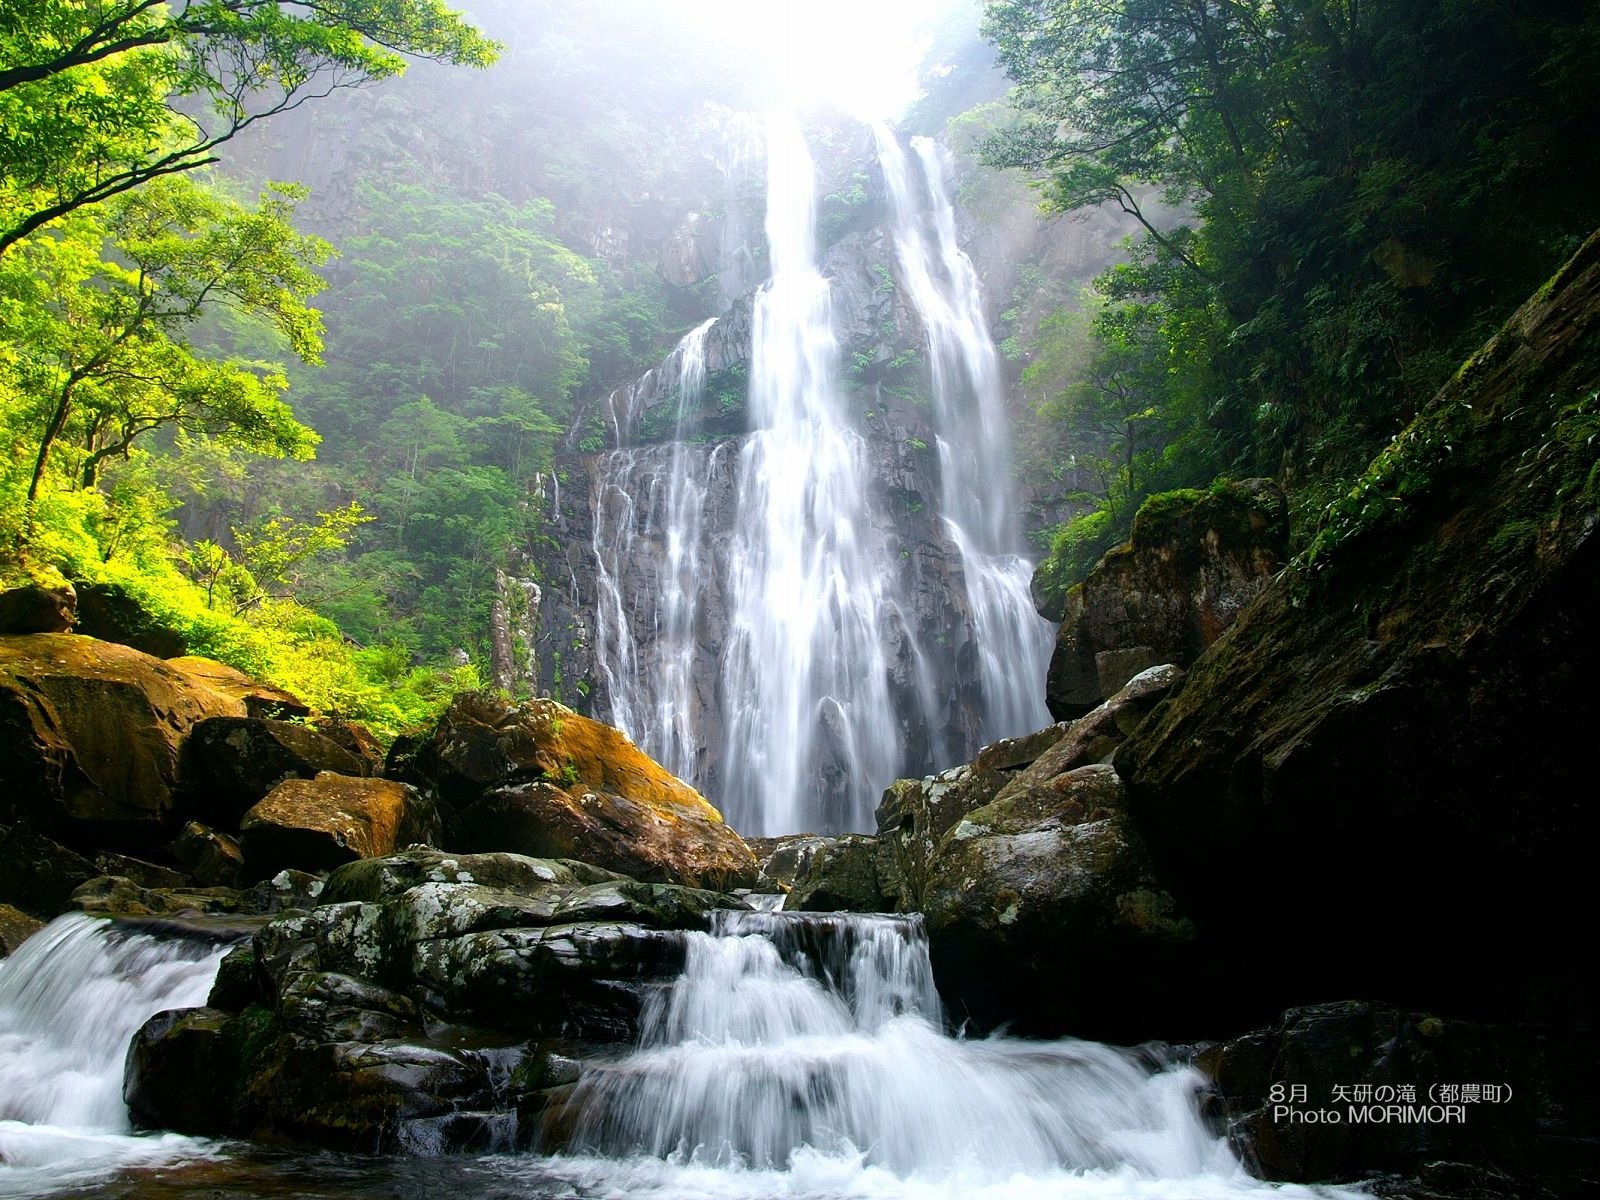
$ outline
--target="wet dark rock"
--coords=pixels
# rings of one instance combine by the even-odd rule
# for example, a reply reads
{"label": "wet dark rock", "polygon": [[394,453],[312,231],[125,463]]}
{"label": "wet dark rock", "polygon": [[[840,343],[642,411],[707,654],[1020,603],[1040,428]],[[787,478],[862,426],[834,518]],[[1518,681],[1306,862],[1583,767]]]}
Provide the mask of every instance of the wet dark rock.
{"label": "wet dark rock", "polygon": [[1285,560],[1289,534],[1287,503],[1281,491],[1269,480],[1253,480],[1201,490],[1169,493],[1150,498],[1136,516],[1129,543],[1108,553],[1083,582],[1070,590],[1047,681],[1047,701],[1053,715],[1064,720],[1088,712],[1143,669],[1166,662],[1186,667],[1232,623]]}
{"label": "wet dark rock", "polygon": [[0,635],[71,632],[75,624],[77,597],[71,584],[56,588],[30,584],[0,592]]}
{"label": "wet dark rock", "polygon": [[188,647],[182,634],[145,608],[126,588],[114,583],[89,583],[80,581],[75,585],[77,594],[76,632],[105,641],[126,645],[158,658],[174,658],[188,653]]}
{"label": "wet dark rock", "polygon": [[[1115,763],[1130,785],[1129,803],[1171,888],[1202,930],[1221,979],[1264,961],[1274,963],[1256,999],[1269,1011],[1232,1014],[1251,1024],[1301,997],[1358,992],[1421,1008],[1453,995],[1485,1017],[1519,1012],[1526,996],[1566,964],[1546,947],[1586,943],[1595,917],[1589,852],[1597,836],[1591,745],[1599,722],[1600,503],[1592,437],[1600,391],[1600,240],[1594,240],[1430,401],[1324,521],[1309,548],[1192,667],[1186,684],[1119,749]],[[1448,898],[1448,919],[1428,910],[1433,898]]]}
{"label": "wet dark rock", "polygon": [[288,778],[310,779],[324,771],[351,776],[372,775],[371,762],[344,748],[330,737],[298,723],[250,717],[218,717],[199,722],[189,734],[183,753],[183,783],[189,798],[186,806],[199,821],[234,831],[247,810],[264,798],[277,784]]}
{"label": "wet dark rock", "polygon": [[0,902],[11,904],[39,919],[48,920],[72,908],[72,894],[79,886],[101,875],[102,871],[89,859],[41,835],[22,827],[0,825]]}
{"label": "wet dark rock", "polygon": [[94,864],[101,875],[126,877],[143,888],[160,889],[182,888],[194,885],[195,881],[189,874],[163,865],[124,855],[102,851],[94,856]]}
{"label": "wet dark rock", "polygon": [[184,825],[171,846],[172,855],[201,886],[239,887],[243,882],[245,866],[243,853],[236,839],[192,820]]}
{"label": "wet dark rock", "polygon": [[803,872],[797,877],[785,905],[789,911],[822,912],[882,912],[892,907],[880,891],[877,869],[878,846],[876,838],[862,835],[851,835],[831,840],[815,850]]}
{"label": "wet dark rock", "polygon": [[360,766],[355,773],[365,776],[379,776],[383,774],[386,755],[383,745],[371,731],[361,724],[338,717],[323,715],[310,719],[310,727],[333,742],[355,758]]}
{"label": "wet dark rock", "polygon": [[222,1136],[231,1131],[239,1046],[230,1034],[231,1015],[215,1009],[197,1008],[160,1012],[137,1031],[129,1047],[124,1075],[124,1099],[134,1124],[148,1128],[181,1129],[203,1136]]}
{"label": "wet dark rock", "polygon": [[1383,1188],[1384,1194],[1422,1196],[1437,1188],[1459,1187],[1445,1195],[1581,1195],[1586,1166],[1593,1163],[1595,1120],[1600,1111],[1582,1063],[1592,1063],[1596,1049],[1591,1035],[1574,1038],[1540,1025],[1493,1024],[1444,1018],[1365,1002],[1342,1002],[1291,1009],[1269,1028],[1211,1047],[1199,1057],[1222,1101],[1231,1140],[1253,1172],[1267,1179],[1289,1181],[1356,1180],[1379,1174],[1401,1177]]}

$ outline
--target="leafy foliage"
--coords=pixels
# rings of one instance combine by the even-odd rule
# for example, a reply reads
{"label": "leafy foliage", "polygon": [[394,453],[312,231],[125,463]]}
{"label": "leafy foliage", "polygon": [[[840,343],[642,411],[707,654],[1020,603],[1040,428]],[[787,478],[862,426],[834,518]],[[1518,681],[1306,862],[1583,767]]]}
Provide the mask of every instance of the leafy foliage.
{"label": "leafy foliage", "polygon": [[[1083,380],[1119,361],[1145,383],[1155,418],[1184,433],[1186,462],[1168,483],[1199,483],[1219,472],[1274,474],[1292,486],[1304,517],[1341,487],[1466,354],[1600,222],[1600,178],[1586,144],[1600,111],[1590,80],[1600,65],[1600,14],[1575,0],[1488,7],[1443,0],[1371,0],[1360,5],[1309,0],[995,0],[985,25],[1017,87],[1015,122],[986,143],[990,160],[1033,172],[1048,208],[1061,213],[1111,202],[1146,227],[1132,259],[1097,285],[1107,304],[1096,324],[1101,356]],[[1150,189],[1190,215],[1177,223],[1153,218],[1144,199]]]}

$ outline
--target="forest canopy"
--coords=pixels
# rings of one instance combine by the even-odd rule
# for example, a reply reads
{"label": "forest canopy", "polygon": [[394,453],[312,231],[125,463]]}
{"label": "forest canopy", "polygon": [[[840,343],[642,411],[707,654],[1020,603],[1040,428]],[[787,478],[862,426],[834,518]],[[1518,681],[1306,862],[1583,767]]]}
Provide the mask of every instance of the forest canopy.
{"label": "forest canopy", "polygon": [[[1013,119],[987,142],[988,161],[1030,173],[1048,211],[1066,214],[1109,201],[1145,226],[1127,261],[1101,277],[1093,348],[1082,354],[1087,370],[1045,389],[1051,415],[1088,444],[1114,444],[1124,465],[1095,498],[1100,548],[1124,531],[1140,496],[1221,473],[1274,475],[1290,485],[1302,523],[1312,518],[1487,334],[1600,224],[1600,166],[1589,148],[1600,117],[1600,11],[1582,0],[1538,0],[1513,6],[1445,0],[1275,0],[1269,3],[1199,0],[997,0],[987,6],[985,26],[1015,87]],[[1084,528],[1059,531],[1054,593],[1084,569]],[[1072,334],[1069,321],[1045,329],[1035,366],[1063,355],[1049,344]],[[1131,418],[1109,440],[1093,431],[1110,417]],[[1182,214],[1175,220],[1153,217],[1158,200]]]}

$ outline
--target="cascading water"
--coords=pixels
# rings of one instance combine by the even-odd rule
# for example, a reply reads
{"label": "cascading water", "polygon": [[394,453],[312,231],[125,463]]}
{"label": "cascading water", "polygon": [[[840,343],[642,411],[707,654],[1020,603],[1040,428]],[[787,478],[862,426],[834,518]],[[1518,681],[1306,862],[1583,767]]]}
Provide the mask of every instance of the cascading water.
{"label": "cascading water", "polygon": [[586,1074],[562,1119],[575,1112],[577,1157],[554,1160],[553,1169],[588,1194],[824,1197],[1083,1196],[1230,1196],[1270,1191],[1247,1176],[1200,1119],[1195,1101],[1199,1073],[1176,1065],[1153,1071],[1132,1054],[1091,1043],[954,1038],[945,1034],[919,917],[725,912],[711,933],[688,933],[687,968],[677,985],[651,998],[638,1051]]}
{"label": "cascading water", "polygon": [[730,621],[720,686],[726,726],[724,770],[718,797],[733,826],[751,834],[868,827],[880,791],[902,765],[902,739],[890,693],[884,633],[896,616],[887,548],[869,520],[866,444],[850,421],[838,383],[838,347],[832,324],[830,287],[815,261],[814,166],[797,120],[774,116],[768,127],[768,238],[772,275],[755,300],[749,407],[755,429],[741,448],[739,468],[740,513],[730,561]]}
{"label": "cascading water", "polygon": [[904,284],[926,328],[936,411],[943,516],[962,563],[978,651],[983,702],[983,741],[1018,735],[1050,724],[1042,683],[1053,647],[1053,629],[1034,609],[1029,586],[1033,566],[1014,551],[1019,541],[1008,490],[995,482],[1008,478],[1009,450],[1003,388],[996,349],[985,320],[976,270],[960,246],[939,147],[927,136],[912,139],[918,169],[914,170],[894,131],[879,123],[873,129],[893,216],[896,251]]}
{"label": "cascading water", "polygon": [[[670,445],[619,449],[603,458],[594,486],[593,547],[597,569],[595,637],[605,719],[633,735],[647,752],[683,779],[696,779],[700,773],[695,718],[708,701],[699,697],[695,630],[702,565],[702,522],[708,481],[717,467],[717,449],[687,443],[685,421],[702,399],[706,375],[705,342],[714,318],[689,332],[663,364],[626,391],[633,393],[647,385],[677,396],[676,434]],[[617,419],[617,438],[626,440],[635,416],[636,394],[610,406],[627,414]],[[649,586],[629,589],[623,581],[643,564],[658,565]],[[639,653],[635,629],[649,639],[648,655]],[[642,606],[643,612],[629,613],[629,603]]]}
{"label": "cascading water", "polygon": [[[844,384],[832,280],[818,262],[815,165],[797,120],[773,116],[766,128],[768,281],[755,295],[750,315],[747,435],[708,446],[685,441],[684,415],[700,403],[709,323],[691,332],[659,367],[609,397],[605,411],[617,448],[597,458],[590,491],[594,563],[595,711],[717,802],[734,826],[748,835],[867,830],[883,787],[897,776],[923,774],[970,756],[983,742],[1048,725],[1042,684],[1052,628],[1034,612],[1006,486],[1007,435],[999,368],[972,265],[960,248],[935,146],[918,139],[914,162],[887,128],[877,132],[903,291],[926,331],[931,362],[933,459],[908,466],[895,460],[898,446],[922,443],[909,433],[867,432],[874,394]],[[639,416],[677,397],[676,441],[660,445],[629,446]],[[924,494],[909,505],[888,472],[926,472],[928,506],[943,518],[905,526]],[[721,363],[739,354],[736,314],[717,334]],[[750,154],[746,128],[736,126],[740,179]]]}
{"label": "cascading water", "polygon": [[122,1097],[124,1063],[131,1036],[155,1012],[204,1004],[225,948],[185,938],[160,939],[79,914],[61,917],[28,940],[14,956],[0,963],[0,1195],[22,1195],[79,1181],[129,1163],[150,1163],[203,1152],[204,1144],[178,1136],[134,1137]]}

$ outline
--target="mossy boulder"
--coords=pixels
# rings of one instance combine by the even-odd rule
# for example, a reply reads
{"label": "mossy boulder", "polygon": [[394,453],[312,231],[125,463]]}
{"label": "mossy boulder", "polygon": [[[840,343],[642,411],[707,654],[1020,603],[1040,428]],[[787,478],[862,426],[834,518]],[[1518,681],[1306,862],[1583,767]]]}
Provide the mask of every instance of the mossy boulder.
{"label": "mossy boulder", "polygon": [[538,857],[579,859],[643,879],[725,889],[755,884],[758,869],[753,853],[704,797],[639,750],[622,731],[577,714],[548,699],[515,705],[484,694],[458,696],[432,733],[398,769],[407,777],[435,790],[444,805],[445,844],[460,851],[506,850]]}
{"label": "mossy boulder", "polygon": [[21,944],[44,927],[44,922],[8,904],[0,903],[0,959],[14,954]]}
{"label": "mossy boulder", "polygon": [[1289,531],[1287,502],[1271,480],[1250,480],[1151,496],[1136,514],[1129,542],[1107,553],[1082,583],[1071,589],[1047,680],[1047,704],[1059,721],[1089,712],[1137,673],[1156,664],[1188,665],[1230,625],[1285,560]]}
{"label": "mossy boulder", "polygon": [[1481,1009],[1506,1010],[1569,957],[1544,948],[1586,943],[1596,912],[1589,862],[1597,834],[1592,739],[1600,721],[1600,465],[1600,237],[1595,238],[1446,385],[1327,516],[1306,550],[1193,666],[1185,686],[1130,738],[1115,759],[1130,788],[1130,804],[1168,881],[1206,933],[1220,972],[1270,960],[1258,1001],[1352,991],[1425,1004],[1445,994]]}
{"label": "mossy boulder", "polygon": [[804,870],[797,876],[784,907],[792,911],[817,912],[881,912],[893,908],[880,889],[878,875],[878,842],[876,838],[862,835],[851,835],[829,840],[811,856]]}
{"label": "mossy boulder", "polygon": [[[1162,977],[1182,966],[1182,950],[1193,937],[1192,925],[1176,913],[1172,896],[1160,885],[1142,841],[1126,810],[1124,787],[1111,766],[1090,764],[1014,790],[967,814],[943,838],[929,865],[921,901],[940,989],[983,1027],[1014,1020],[1021,1028],[1115,1039],[1135,1038],[1151,1027],[1149,998]],[[1107,981],[1103,986],[1082,987],[1085,979]]]}

